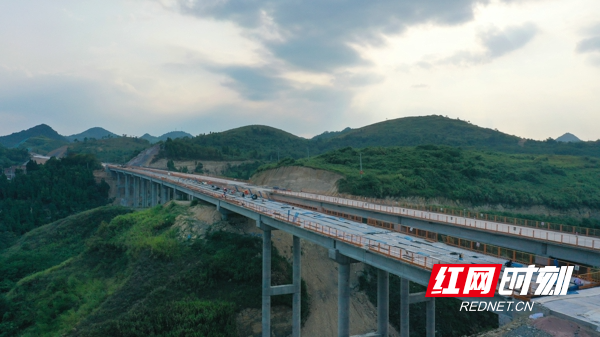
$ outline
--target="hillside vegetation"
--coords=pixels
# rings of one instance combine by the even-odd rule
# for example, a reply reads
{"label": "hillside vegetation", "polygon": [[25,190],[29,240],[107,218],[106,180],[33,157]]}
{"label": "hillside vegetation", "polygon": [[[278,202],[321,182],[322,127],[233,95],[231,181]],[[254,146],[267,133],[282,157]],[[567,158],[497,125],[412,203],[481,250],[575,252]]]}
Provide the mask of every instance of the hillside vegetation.
{"label": "hillside vegetation", "polygon": [[252,125],[217,133],[213,133],[197,136],[193,138],[167,139],[156,159],[165,158],[183,160],[236,160],[277,158],[279,150],[281,157],[289,156],[297,158],[307,153],[307,148],[309,141],[281,130],[266,126]]}
{"label": "hillside vegetation", "polygon": [[[39,228],[25,235],[14,245],[0,254],[0,336],[231,336],[237,336],[236,313],[245,308],[259,308],[261,303],[261,242],[259,238],[218,231],[208,233],[206,239],[180,241],[175,223],[179,215],[186,214],[188,207],[172,203],[135,213],[119,207],[105,207],[79,214]],[[291,279],[291,266],[274,249],[273,260],[273,282],[289,283]],[[273,297],[273,305],[292,305],[290,296]],[[308,308],[307,301],[302,306]]]}
{"label": "hillside vegetation", "polygon": [[[29,159],[29,155],[27,149],[10,149],[0,145],[0,169],[6,168],[15,165],[21,165]],[[3,175],[2,171],[0,171],[0,175]]]}
{"label": "hillside vegetation", "polygon": [[122,164],[126,163],[146,148],[150,147],[150,143],[146,140],[138,138],[124,137],[118,137],[116,138],[94,139],[83,140],[69,144],[68,153],[87,154],[93,154],[102,162],[109,163]]}
{"label": "hillside vegetation", "polygon": [[286,158],[299,159],[346,147],[375,147],[412,146],[433,144],[438,145],[459,146],[466,149],[490,150],[507,153],[546,154],[569,155],[600,157],[600,141],[571,143],[557,142],[551,139],[544,141],[526,140],[494,130],[477,126],[463,121],[435,115],[431,116],[399,118],[370,125],[356,129],[348,129],[338,132],[327,132],[308,140],[268,126],[253,125],[216,133],[185,139],[166,141],[158,157],[176,160],[257,160],[265,162]]}
{"label": "hillside vegetation", "polygon": [[194,137],[190,134],[186,132],[180,131],[172,131],[159,136],[153,136],[147,133],[139,138],[144,139],[148,141],[152,144],[156,143],[160,141],[165,141],[169,138],[174,139],[187,137],[190,138]]}
{"label": "hillside vegetation", "polygon": [[[475,205],[490,204],[500,204],[514,206],[525,206],[542,205],[558,209],[576,208],[585,206],[596,209],[600,209],[600,158],[548,155],[508,154],[498,152],[471,150],[445,146],[426,145],[414,147],[366,148],[358,150],[350,147],[330,152],[309,159],[291,160],[284,160],[276,164],[264,165],[259,170],[264,170],[281,166],[299,165],[338,172],[346,177],[339,181],[339,192],[378,198],[417,196],[427,198],[442,197],[471,203]],[[359,154],[361,152],[364,174],[361,179],[360,172]]]}
{"label": "hillside vegetation", "polygon": [[49,126],[45,124],[41,124],[36,126],[29,129],[18,132],[16,132],[6,136],[0,136],[0,145],[10,148],[17,147],[23,142],[30,138],[43,136],[49,139],[61,141],[65,142],[68,140],[59,134]]}
{"label": "hillside vegetation", "polygon": [[18,148],[26,149],[31,152],[40,154],[45,155],[54,150],[69,143],[65,140],[52,139],[45,136],[36,136],[27,139],[22,142],[18,145]]}
{"label": "hillside vegetation", "polygon": [[109,185],[103,181],[97,184],[93,175],[93,170],[101,168],[100,164],[94,157],[87,155],[73,155],[59,160],[55,158],[48,160],[45,165],[38,165],[32,160],[27,165],[27,174],[19,174],[13,179],[9,181],[4,175],[0,173],[0,250],[15,238],[35,228],[74,213],[107,204]]}
{"label": "hillside vegetation", "polygon": [[83,132],[65,137],[71,142],[77,140],[82,141],[87,138],[87,139],[96,138],[94,139],[115,138],[120,136],[100,127],[93,127]]}

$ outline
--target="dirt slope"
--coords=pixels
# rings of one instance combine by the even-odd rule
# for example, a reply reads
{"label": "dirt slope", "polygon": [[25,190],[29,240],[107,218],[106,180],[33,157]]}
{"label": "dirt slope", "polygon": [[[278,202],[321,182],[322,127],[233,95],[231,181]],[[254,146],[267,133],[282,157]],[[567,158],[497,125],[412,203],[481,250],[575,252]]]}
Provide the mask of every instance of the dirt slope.
{"label": "dirt slope", "polygon": [[333,172],[303,167],[293,167],[283,167],[258,173],[251,178],[251,182],[257,185],[266,186],[275,186],[286,189],[299,190],[328,193],[333,193],[337,192],[336,182],[344,176]]}

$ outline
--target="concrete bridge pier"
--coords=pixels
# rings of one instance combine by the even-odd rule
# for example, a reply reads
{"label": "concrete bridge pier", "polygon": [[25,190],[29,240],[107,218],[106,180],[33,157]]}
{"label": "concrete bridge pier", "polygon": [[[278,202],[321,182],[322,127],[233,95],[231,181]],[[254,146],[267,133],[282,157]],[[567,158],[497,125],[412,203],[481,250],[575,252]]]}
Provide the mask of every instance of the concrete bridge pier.
{"label": "concrete bridge pier", "polygon": [[350,264],[359,262],[355,260],[343,255],[336,249],[329,249],[329,258],[338,263],[338,337],[349,337],[350,335],[349,319],[350,299],[350,287],[349,283],[350,275]]}
{"label": "concrete bridge pier", "polygon": [[130,180],[130,176],[126,174],[124,174],[125,180],[125,206],[129,206],[130,202],[130,185],[131,181]]}
{"label": "concrete bridge pier", "polygon": [[167,192],[167,188],[163,185],[165,184],[161,184],[160,186],[161,194],[160,198],[160,202],[163,206],[167,201],[167,196],[166,198]]}
{"label": "concrete bridge pier", "polygon": [[425,297],[425,292],[415,293],[410,294],[408,287],[409,281],[401,278],[401,316],[400,327],[401,329],[400,334],[402,337],[409,336],[409,328],[408,324],[409,310],[409,304],[426,302],[426,337],[435,337],[435,298],[431,297]]}
{"label": "concrete bridge pier", "polygon": [[379,269],[378,268],[377,281],[377,334],[381,337],[388,337],[389,331],[388,332],[389,320],[389,272]]}
{"label": "concrete bridge pier", "polygon": [[133,188],[134,186],[133,204],[132,206],[136,208],[139,207],[139,202],[140,186],[140,178],[138,177],[133,177]]}
{"label": "concrete bridge pier", "polygon": [[426,337],[435,337],[435,298],[429,298],[429,299],[426,303]]}
{"label": "concrete bridge pier", "polygon": [[146,179],[142,179],[141,185],[142,187],[142,208],[146,208],[148,204],[147,199],[147,181]]}
{"label": "concrete bridge pier", "polygon": [[409,280],[401,277],[400,282],[400,327],[400,337],[409,337],[409,303],[410,305],[409,298],[410,293],[409,290]]}
{"label": "concrete bridge pier", "polygon": [[121,174],[120,172],[116,172],[117,179],[116,190],[116,195],[117,199],[120,199],[121,197],[121,180],[120,178]]}
{"label": "concrete bridge pier", "polygon": [[158,203],[158,184],[156,183],[151,181],[150,183],[151,185],[152,203],[152,207],[156,206]]}
{"label": "concrete bridge pier", "polygon": [[273,228],[263,223],[259,215],[256,221],[258,227],[263,230],[263,250],[262,257],[263,261],[262,280],[262,337],[271,337],[271,296],[293,294],[292,333],[293,337],[301,337],[301,253],[300,238],[293,235],[293,283],[288,285],[271,286],[271,260],[272,256],[271,241],[272,232]]}

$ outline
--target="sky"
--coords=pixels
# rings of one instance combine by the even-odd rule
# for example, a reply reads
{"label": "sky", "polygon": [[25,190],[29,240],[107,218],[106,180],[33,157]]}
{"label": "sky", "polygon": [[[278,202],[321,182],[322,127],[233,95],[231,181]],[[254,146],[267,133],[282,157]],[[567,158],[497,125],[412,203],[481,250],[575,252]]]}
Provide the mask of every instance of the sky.
{"label": "sky", "polygon": [[406,116],[443,115],[518,136],[540,140],[570,132],[584,140],[600,140],[600,0],[328,0],[314,1],[292,0],[18,0],[0,4],[0,134],[4,136],[45,122],[63,135],[72,135],[98,125],[116,133],[140,136],[146,132],[155,135],[177,130],[196,134],[222,131],[250,124],[266,124],[305,137]]}

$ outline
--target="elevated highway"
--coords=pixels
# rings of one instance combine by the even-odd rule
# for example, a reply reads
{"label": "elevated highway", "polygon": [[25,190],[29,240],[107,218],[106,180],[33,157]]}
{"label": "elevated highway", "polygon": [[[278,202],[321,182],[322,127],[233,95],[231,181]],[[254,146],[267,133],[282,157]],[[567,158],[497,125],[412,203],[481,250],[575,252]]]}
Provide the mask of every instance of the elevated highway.
{"label": "elevated highway", "polygon": [[587,236],[579,233],[572,233],[549,230],[543,227],[544,223],[537,228],[505,223],[496,221],[436,212],[411,209],[402,207],[310,193],[274,190],[272,196],[276,200],[302,205],[323,211],[333,211],[352,215],[366,219],[376,219],[397,225],[403,225],[444,235],[449,235],[478,242],[482,244],[490,244],[542,256],[552,257],[592,266],[600,266],[600,237]]}
{"label": "elevated highway", "polygon": [[[108,165],[107,169],[117,176],[118,185],[126,204],[136,207],[147,207],[156,205],[178,197],[196,198],[212,204],[225,216],[232,212],[254,219],[258,227],[263,230],[263,336],[270,336],[270,296],[293,293],[293,336],[300,336],[300,240],[307,240],[329,249],[329,257],[338,264],[338,336],[349,336],[349,264],[361,261],[378,269],[378,332],[374,336],[387,336],[389,308],[389,272],[401,278],[401,303],[400,331],[402,336],[408,336],[408,304],[426,300],[427,324],[427,336],[433,336],[435,332],[435,300],[420,295],[408,294],[408,280],[427,286],[430,276],[430,271],[434,264],[447,263],[504,263],[503,259],[473,252],[439,243],[416,239],[403,234],[338,217],[329,216],[319,212],[300,209],[292,205],[262,198],[254,200],[241,193],[227,195],[204,183],[236,186],[246,189],[254,188],[246,183],[193,175],[173,174],[158,170],[126,168]],[[271,230],[282,230],[293,235],[293,284],[282,286],[271,286]],[[512,300],[497,294],[492,298],[467,298],[464,300],[494,302]]]}

